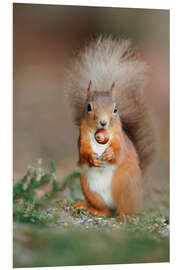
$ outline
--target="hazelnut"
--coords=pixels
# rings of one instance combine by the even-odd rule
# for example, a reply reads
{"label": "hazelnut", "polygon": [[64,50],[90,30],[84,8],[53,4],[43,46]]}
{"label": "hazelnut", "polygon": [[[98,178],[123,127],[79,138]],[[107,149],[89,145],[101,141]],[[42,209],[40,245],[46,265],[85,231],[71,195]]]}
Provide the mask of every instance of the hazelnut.
{"label": "hazelnut", "polygon": [[106,144],[109,140],[109,135],[107,131],[103,129],[100,129],[96,131],[95,136],[96,141],[100,144]]}

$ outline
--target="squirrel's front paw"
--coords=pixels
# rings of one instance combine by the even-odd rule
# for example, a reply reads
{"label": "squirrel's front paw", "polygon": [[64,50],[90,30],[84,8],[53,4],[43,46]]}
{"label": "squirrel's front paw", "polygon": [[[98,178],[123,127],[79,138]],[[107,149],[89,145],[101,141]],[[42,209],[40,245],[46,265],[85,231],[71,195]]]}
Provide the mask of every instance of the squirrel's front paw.
{"label": "squirrel's front paw", "polygon": [[100,159],[98,159],[98,155],[94,153],[89,157],[89,162],[91,166],[100,167],[101,168],[102,167],[102,163]]}
{"label": "squirrel's front paw", "polygon": [[114,152],[112,147],[108,147],[103,154],[102,159],[104,161],[111,161],[114,157]]}

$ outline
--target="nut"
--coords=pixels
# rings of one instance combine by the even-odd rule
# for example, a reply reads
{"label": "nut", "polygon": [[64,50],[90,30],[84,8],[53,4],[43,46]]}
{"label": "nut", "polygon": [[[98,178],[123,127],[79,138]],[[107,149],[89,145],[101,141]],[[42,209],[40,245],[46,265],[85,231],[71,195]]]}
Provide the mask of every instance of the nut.
{"label": "nut", "polygon": [[100,144],[106,144],[109,140],[109,136],[108,132],[104,129],[100,129],[96,131],[95,136],[96,141]]}

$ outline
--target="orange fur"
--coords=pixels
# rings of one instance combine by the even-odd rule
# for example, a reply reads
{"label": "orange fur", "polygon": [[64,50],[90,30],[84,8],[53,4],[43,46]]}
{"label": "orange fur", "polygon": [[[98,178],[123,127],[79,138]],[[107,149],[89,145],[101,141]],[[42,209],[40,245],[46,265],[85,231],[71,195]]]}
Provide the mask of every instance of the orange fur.
{"label": "orange fur", "polygon": [[112,134],[112,138],[109,147],[112,147],[114,154],[113,158],[110,161],[111,163],[116,164],[120,162],[120,157],[123,156],[119,154],[122,152],[123,152],[124,144],[123,139],[124,141],[123,136],[121,128],[121,124],[120,121],[114,125],[109,131],[110,134]]}
{"label": "orange fur", "polygon": [[107,216],[109,213],[109,211],[105,209],[101,210],[91,207],[87,206],[88,205],[84,202],[79,200],[80,201],[76,201],[74,204],[75,207],[81,209],[85,209],[91,213],[92,214],[100,216]]}
{"label": "orange fur", "polygon": [[122,163],[119,165],[114,174],[114,176],[112,182],[112,192],[115,203],[117,208],[119,212],[127,215],[131,215],[141,206],[143,194],[142,182],[142,178],[141,171],[138,164],[138,160],[133,149],[129,149],[126,153]]}
{"label": "orange fur", "polygon": [[[139,160],[134,146],[125,133],[119,132],[121,133],[115,135],[110,144],[114,151],[115,155],[111,162],[116,164],[120,163],[119,164],[114,174],[112,181],[112,192],[115,203],[118,210],[121,213],[129,215],[132,215],[141,204],[143,195],[142,180],[142,176],[141,171],[139,165]],[[123,152],[120,154],[120,150]]]}
{"label": "orange fur", "polygon": [[90,133],[90,129],[86,123],[86,122],[82,120],[82,122],[80,130],[80,134],[78,142],[79,154],[79,161],[78,163],[79,165],[86,164],[90,167],[94,166],[101,167],[102,167],[102,163],[101,161],[97,159],[92,150],[92,148],[90,144],[90,139],[88,135]]}
{"label": "orange fur", "polygon": [[86,124],[86,127],[83,121],[80,130],[80,134],[78,142],[79,154],[79,164],[87,163],[90,167],[91,165],[89,161],[90,161],[90,157],[92,156],[93,152],[90,144],[90,140],[88,136],[88,135],[90,131]]}

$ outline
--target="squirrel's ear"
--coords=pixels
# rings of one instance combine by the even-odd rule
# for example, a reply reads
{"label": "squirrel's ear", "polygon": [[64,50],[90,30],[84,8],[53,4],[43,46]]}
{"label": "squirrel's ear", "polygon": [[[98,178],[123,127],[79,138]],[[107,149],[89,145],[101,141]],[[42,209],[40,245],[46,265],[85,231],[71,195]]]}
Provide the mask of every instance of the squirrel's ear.
{"label": "squirrel's ear", "polygon": [[115,83],[113,81],[113,83],[110,90],[113,95],[115,94]]}
{"label": "squirrel's ear", "polygon": [[90,80],[88,87],[88,93],[92,91],[92,81]]}

